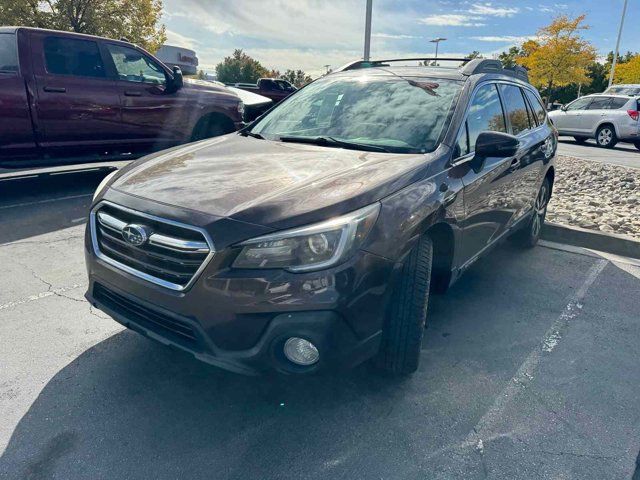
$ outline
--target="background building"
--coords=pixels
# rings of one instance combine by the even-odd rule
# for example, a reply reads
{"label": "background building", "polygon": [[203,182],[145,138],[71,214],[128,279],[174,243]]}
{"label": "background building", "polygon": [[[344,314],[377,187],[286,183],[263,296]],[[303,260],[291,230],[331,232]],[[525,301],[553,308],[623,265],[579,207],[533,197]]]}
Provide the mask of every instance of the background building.
{"label": "background building", "polygon": [[182,71],[184,75],[197,75],[198,59],[195,51],[185,48],[167,45],[163,45],[156,53],[156,57],[159,59],[169,67],[178,66]]}

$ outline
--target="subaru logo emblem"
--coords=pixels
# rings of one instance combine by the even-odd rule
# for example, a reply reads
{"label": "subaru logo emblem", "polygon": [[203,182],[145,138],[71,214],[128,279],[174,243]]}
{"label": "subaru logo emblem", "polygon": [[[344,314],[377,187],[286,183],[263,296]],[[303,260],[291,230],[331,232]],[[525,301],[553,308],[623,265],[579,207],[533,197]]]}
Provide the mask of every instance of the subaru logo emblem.
{"label": "subaru logo emblem", "polygon": [[127,224],[122,230],[122,236],[125,241],[130,244],[134,246],[140,246],[144,244],[148,239],[148,234],[146,228],[143,226],[135,224]]}

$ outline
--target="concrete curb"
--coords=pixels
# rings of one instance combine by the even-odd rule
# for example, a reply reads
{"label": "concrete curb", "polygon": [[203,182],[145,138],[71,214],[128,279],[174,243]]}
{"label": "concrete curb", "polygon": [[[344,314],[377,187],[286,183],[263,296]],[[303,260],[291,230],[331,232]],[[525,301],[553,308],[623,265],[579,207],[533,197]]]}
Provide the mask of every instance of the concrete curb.
{"label": "concrete curb", "polygon": [[572,245],[628,257],[640,259],[640,241],[625,235],[613,234],[550,222],[546,222],[542,231],[541,238],[548,241]]}

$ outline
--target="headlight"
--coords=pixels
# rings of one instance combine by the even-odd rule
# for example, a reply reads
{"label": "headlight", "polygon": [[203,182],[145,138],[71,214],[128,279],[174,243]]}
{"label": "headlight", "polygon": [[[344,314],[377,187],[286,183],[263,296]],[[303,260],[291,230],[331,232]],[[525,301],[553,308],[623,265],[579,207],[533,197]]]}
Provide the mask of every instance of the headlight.
{"label": "headlight", "polygon": [[104,178],[100,183],[97,188],[93,196],[93,201],[99,195],[106,186],[110,180],[117,172],[117,170],[113,172],[112,172],[105,177]]}
{"label": "headlight", "polygon": [[293,272],[302,272],[326,268],[345,260],[360,246],[376,221],[380,206],[376,203],[346,215],[313,225],[262,236],[239,244],[244,247],[233,264],[234,268],[262,269],[267,268],[283,268]]}

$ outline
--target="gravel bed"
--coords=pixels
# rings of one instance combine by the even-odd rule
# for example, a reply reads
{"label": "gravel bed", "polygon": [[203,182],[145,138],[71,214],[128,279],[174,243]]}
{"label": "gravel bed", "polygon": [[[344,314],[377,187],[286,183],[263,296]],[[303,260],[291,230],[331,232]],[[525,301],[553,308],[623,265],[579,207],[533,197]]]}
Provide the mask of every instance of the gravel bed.
{"label": "gravel bed", "polygon": [[607,164],[603,164],[565,156],[558,156],[554,189],[546,218],[553,222],[606,232],[627,235],[640,239],[640,170]]}

